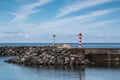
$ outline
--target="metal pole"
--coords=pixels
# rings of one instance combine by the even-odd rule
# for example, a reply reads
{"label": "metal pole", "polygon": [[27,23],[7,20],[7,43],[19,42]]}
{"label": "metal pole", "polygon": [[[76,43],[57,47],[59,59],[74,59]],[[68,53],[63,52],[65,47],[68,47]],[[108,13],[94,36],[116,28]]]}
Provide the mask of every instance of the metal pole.
{"label": "metal pole", "polygon": [[55,39],[56,35],[53,35],[53,46],[55,46]]}

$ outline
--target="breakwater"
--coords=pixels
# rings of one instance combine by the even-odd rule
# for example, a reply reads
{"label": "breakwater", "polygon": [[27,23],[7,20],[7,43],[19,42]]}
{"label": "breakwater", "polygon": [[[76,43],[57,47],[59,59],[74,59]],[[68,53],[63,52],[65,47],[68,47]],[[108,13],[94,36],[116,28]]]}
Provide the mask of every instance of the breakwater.
{"label": "breakwater", "polygon": [[32,65],[30,64],[39,65],[70,65],[81,64],[85,64],[89,63],[89,61],[94,63],[98,63],[115,62],[120,62],[120,49],[118,48],[83,48],[85,49],[73,48],[68,49],[62,48],[57,48],[49,46],[41,47],[36,46],[32,46],[26,47],[28,46],[15,47],[17,46],[10,47],[4,46],[6,47],[0,47],[0,56],[14,56],[16,57],[5,61],[8,62],[21,64]]}
{"label": "breakwater", "polygon": [[85,64],[89,63],[85,60],[85,57],[80,55],[81,54],[83,53],[77,49],[77,53],[79,53],[79,57],[78,54],[74,54],[76,50],[72,48],[68,49],[64,48],[58,48],[49,46],[47,47],[48,46],[42,47],[34,47],[36,46],[31,47],[27,47],[23,46],[24,47],[0,47],[0,52],[1,50],[0,55],[3,56],[15,56],[14,58],[7,60],[4,62],[13,63],[19,64],[30,65],[78,65]]}

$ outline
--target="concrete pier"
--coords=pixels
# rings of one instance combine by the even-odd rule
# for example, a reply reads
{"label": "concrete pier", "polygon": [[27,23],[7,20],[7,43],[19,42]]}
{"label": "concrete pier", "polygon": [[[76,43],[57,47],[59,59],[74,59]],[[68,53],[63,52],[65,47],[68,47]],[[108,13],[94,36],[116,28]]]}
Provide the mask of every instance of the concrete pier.
{"label": "concrete pier", "polygon": [[89,48],[85,49],[85,55],[86,59],[87,59],[95,63],[101,63],[114,62],[120,62],[120,48],[90,48],[88,49]]}

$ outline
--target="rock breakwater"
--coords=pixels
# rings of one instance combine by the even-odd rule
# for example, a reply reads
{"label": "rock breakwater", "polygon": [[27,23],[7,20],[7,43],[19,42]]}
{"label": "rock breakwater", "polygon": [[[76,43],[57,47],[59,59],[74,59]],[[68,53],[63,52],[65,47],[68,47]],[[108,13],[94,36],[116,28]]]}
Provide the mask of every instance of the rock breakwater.
{"label": "rock breakwater", "polygon": [[3,46],[5,47],[0,47],[0,56],[14,56],[19,55],[23,53],[24,53],[29,50],[29,47],[23,47],[25,46],[18,47],[12,46],[14,47]]}
{"label": "rock breakwater", "polygon": [[80,56],[71,54],[71,50],[62,48],[45,47],[44,47],[26,47],[25,49],[18,54],[17,52],[16,57],[5,61],[5,62],[12,63],[20,64],[29,65],[76,65],[87,64],[88,62],[88,60],[87,62],[83,56]]}

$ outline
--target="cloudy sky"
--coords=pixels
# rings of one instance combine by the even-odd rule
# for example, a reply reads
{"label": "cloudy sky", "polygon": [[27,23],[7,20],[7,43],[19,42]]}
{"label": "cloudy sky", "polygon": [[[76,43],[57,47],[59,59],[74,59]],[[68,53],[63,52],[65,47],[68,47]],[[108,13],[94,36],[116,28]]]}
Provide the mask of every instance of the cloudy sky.
{"label": "cloudy sky", "polygon": [[56,33],[56,41],[59,42],[74,42],[78,42],[78,35],[81,31],[83,34],[83,42],[88,43],[99,43],[97,42],[104,43],[120,43],[120,0],[0,0],[0,43],[5,43],[28,42],[35,43],[35,42],[39,43],[46,42],[52,42],[52,35]]}

